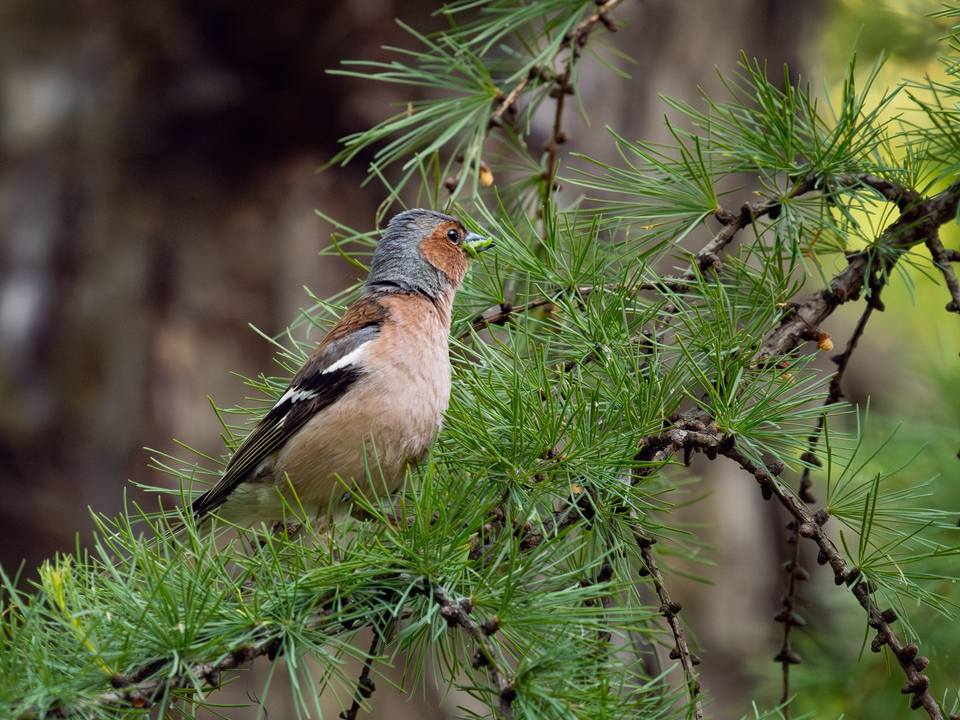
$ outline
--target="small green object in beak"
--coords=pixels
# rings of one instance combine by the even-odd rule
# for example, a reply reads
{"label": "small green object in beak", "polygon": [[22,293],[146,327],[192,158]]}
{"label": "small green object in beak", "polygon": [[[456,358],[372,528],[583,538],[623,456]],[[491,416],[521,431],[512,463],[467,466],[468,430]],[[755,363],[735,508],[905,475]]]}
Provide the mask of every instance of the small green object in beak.
{"label": "small green object in beak", "polygon": [[495,246],[494,240],[488,237],[484,237],[474,233],[469,233],[462,244],[464,250],[470,257],[476,259],[480,253]]}

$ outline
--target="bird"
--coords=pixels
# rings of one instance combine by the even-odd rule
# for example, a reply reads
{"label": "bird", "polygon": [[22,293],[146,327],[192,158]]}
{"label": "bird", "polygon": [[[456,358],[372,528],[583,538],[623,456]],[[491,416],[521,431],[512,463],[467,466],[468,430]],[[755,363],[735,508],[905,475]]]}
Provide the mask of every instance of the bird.
{"label": "bird", "polygon": [[[372,500],[394,493],[403,482],[407,468],[425,455],[439,431],[449,402],[452,381],[448,342],[454,297],[466,275],[470,259],[494,245],[493,239],[470,232],[454,217],[428,209],[412,209],[397,214],[389,222],[373,254],[371,266],[360,297],[348,306],[340,320],[330,329],[275,403],[233,453],[218,482],[193,501],[189,510],[199,527],[209,526],[213,515],[235,526],[252,527],[289,522],[292,508],[300,525],[311,524],[319,532],[348,515],[357,490]],[[368,471],[373,483],[365,483]]]}

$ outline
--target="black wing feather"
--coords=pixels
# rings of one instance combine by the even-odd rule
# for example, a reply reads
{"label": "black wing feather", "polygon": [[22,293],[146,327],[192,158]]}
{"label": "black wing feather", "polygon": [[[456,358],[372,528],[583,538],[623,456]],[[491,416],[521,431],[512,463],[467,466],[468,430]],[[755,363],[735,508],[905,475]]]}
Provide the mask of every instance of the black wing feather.
{"label": "black wing feather", "polygon": [[192,502],[191,510],[198,521],[224,503],[235,488],[272,453],[279,449],[314,416],[343,396],[364,373],[355,363],[332,371],[324,371],[365,343],[374,339],[379,335],[381,323],[375,323],[358,329],[329,343],[321,343],[316,352],[298,372],[287,388],[302,396],[293,395],[276,404],[263,418],[236,450],[218,483]]}

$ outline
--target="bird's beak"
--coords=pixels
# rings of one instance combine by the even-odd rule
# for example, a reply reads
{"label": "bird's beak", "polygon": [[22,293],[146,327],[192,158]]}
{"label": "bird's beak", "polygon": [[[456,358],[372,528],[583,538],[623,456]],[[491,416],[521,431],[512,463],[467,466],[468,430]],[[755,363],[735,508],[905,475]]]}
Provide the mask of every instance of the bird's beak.
{"label": "bird's beak", "polygon": [[464,251],[472,258],[477,258],[480,253],[495,246],[494,240],[488,237],[484,237],[474,233],[468,233],[462,244]]}

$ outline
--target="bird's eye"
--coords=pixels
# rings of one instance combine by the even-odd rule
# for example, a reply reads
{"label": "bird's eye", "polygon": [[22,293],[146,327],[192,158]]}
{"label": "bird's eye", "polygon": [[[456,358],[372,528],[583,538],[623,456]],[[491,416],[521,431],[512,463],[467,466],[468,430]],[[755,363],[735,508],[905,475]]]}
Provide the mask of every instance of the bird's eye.
{"label": "bird's eye", "polygon": [[460,235],[458,231],[454,229],[450,229],[447,234],[448,239],[455,244],[458,244],[460,241]]}

